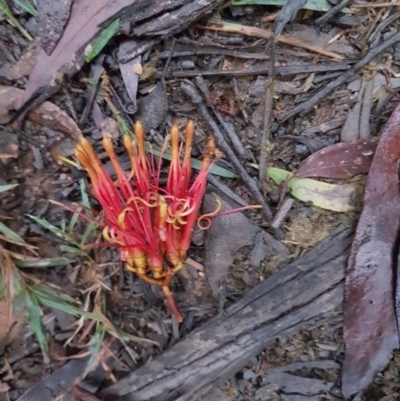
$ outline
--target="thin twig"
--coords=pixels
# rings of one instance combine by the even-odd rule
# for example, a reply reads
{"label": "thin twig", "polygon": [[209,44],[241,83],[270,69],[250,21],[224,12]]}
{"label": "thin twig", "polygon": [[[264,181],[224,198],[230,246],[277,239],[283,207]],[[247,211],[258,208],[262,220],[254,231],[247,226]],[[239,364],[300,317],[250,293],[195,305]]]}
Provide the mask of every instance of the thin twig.
{"label": "thin twig", "polygon": [[272,223],[272,227],[276,228],[280,227],[280,226],[285,218],[292,207],[294,202],[294,199],[288,197],[283,201],[281,206],[275,216]]}
{"label": "thin twig", "polygon": [[374,43],[375,40],[378,39],[382,32],[384,28],[385,28],[394,21],[399,19],[398,18],[400,17],[400,13],[399,11],[393,14],[394,15],[389,15],[391,10],[387,10],[386,13],[387,14],[375,29],[368,39],[369,44],[370,43]]}
{"label": "thin twig", "polygon": [[374,16],[373,20],[370,21],[365,31],[359,35],[359,36],[356,41],[361,49],[365,48],[368,39],[371,35],[377,24],[380,20],[385,10],[382,8],[377,11],[375,16]]}
{"label": "thin twig", "polygon": [[[173,71],[169,70],[165,78],[189,78],[199,76],[236,76],[259,75],[269,75],[270,69],[269,67],[252,67],[254,68],[235,70],[181,70]],[[303,64],[280,66],[275,66],[275,72],[277,76],[284,76],[307,73],[320,72],[330,72],[350,69],[352,67],[347,63],[342,62],[323,64],[311,65],[313,64]],[[157,74],[156,77],[160,78],[162,74]]]}
{"label": "thin twig", "polygon": [[374,81],[373,76],[366,84],[362,103],[360,116],[359,131],[360,135],[360,139],[370,139],[371,134],[370,125],[370,121],[371,109],[373,105],[373,99]]}
{"label": "thin twig", "polygon": [[270,61],[269,65],[270,73],[266,82],[265,99],[264,115],[262,137],[260,148],[259,167],[259,179],[261,186],[266,181],[267,177],[267,171],[268,157],[270,150],[270,136],[274,99],[275,67],[275,55],[276,43],[273,37],[272,40],[270,55]]}
{"label": "thin twig", "polygon": [[352,8],[383,8],[395,6],[400,6],[400,3],[397,3],[385,2],[383,3],[376,3],[360,4],[356,4],[352,5]]}
{"label": "thin twig", "polygon": [[400,32],[398,32],[385,41],[380,45],[370,50],[366,56],[357,63],[349,70],[335,80],[331,82],[307,101],[293,108],[284,115],[281,121],[283,122],[295,116],[300,113],[307,113],[312,111],[315,105],[319,102],[337,87],[344,83],[361,68],[363,67],[371,61],[379,54],[391,46],[400,41]]}
{"label": "thin twig", "polygon": [[352,2],[352,0],[341,0],[338,4],[331,9],[315,21],[315,25],[320,26],[325,23],[334,16],[341,11],[341,10]]}
{"label": "thin twig", "polygon": [[240,99],[240,94],[237,80],[234,76],[232,79],[233,88],[236,102],[235,102],[245,122],[248,123],[248,117],[247,113],[245,109],[241,103],[242,103]]}
{"label": "thin twig", "polygon": [[[228,158],[239,175],[249,190],[256,200],[262,207],[268,222],[271,224],[273,216],[271,209],[265,200],[256,182],[248,173],[242,165],[233,151],[225,139],[217,124],[214,121],[202,99],[201,95],[197,89],[197,88],[190,84],[185,83],[181,83],[181,88],[184,92],[196,106],[198,110],[211,129],[212,131],[218,147]],[[274,229],[275,233],[278,238],[282,238],[282,232],[278,229]]]}
{"label": "thin twig", "polygon": [[163,70],[162,73],[162,80],[165,81],[165,78],[167,70],[174,53],[175,44],[176,42],[176,38],[174,37],[171,45],[169,57],[168,57]]}
{"label": "thin twig", "polygon": [[[246,152],[242,143],[238,135],[237,134],[233,125],[226,121],[224,119],[219,111],[211,105],[209,105],[220,124],[223,128],[227,135],[229,139],[229,141],[232,145],[238,157],[243,161],[246,157]],[[199,76],[195,78],[195,82],[197,86],[202,93],[207,103],[210,99],[210,93],[207,85],[203,77]]]}
{"label": "thin twig", "polygon": [[[255,27],[223,22],[223,26],[205,26],[197,24],[196,25],[197,28],[217,31],[228,32],[236,33],[241,34],[246,36],[255,37],[266,39],[270,39],[273,35],[272,31]],[[341,60],[343,57],[336,53],[332,52],[302,41],[292,37],[284,35],[279,35],[276,39],[277,42],[304,49],[332,58]]]}
{"label": "thin twig", "polygon": [[91,79],[95,80],[97,83],[89,85],[87,92],[87,99],[86,104],[82,113],[79,123],[80,128],[83,127],[89,115],[91,109],[97,92],[98,86],[98,81],[103,73],[104,72],[104,68],[102,64],[104,58],[101,54],[95,63],[92,63],[91,68]]}
{"label": "thin twig", "polygon": [[128,53],[119,58],[118,59],[118,63],[120,63],[124,64],[130,61],[136,57],[142,54],[148,50],[152,47],[160,42],[160,39],[156,38],[158,39],[152,39],[144,43],[132,50]]}
{"label": "thin twig", "polygon": [[250,205],[245,201],[238,195],[234,192],[226,185],[219,181],[216,177],[209,173],[208,178],[208,182],[213,186],[226,195],[235,202],[239,205],[245,207]]}

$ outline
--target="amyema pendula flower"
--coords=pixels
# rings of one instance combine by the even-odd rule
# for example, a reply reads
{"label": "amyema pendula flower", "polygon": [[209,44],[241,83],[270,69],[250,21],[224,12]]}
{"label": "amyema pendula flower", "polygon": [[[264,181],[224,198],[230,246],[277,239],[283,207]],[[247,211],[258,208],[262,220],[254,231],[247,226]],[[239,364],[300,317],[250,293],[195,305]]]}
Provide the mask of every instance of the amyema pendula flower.
{"label": "amyema pendula flower", "polygon": [[182,267],[189,247],[191,234],[198,217],[198,212],[205,192],[207,176],[215,160],[215,146],[212,138],[208,141],[204,154],[200,171],[192,183],[191,150],[194,132],[194,124],[190,121],[186,127],[186,138],[184,146],[180,144],[178,127],[173,125],[170,132],[171,152],[171,160],[166,187],[162,188],[160,182],[161,157],[156,167],[153,157],[148,158],[144,146],[144,134],[142,125],[137,121],[134,128],[136,140],[132,140],[129,136],[124,135],[124,145],[129,156],[132,168],[128,174],[123,170],[116,155],[110,137],[103,137],[103,146],[111,161],[117,176],[116,183],[112,180],[87,139],[82,137],[75,150],[75,154],[81,165],[88,173],[92,182],[93,194],[99,202],[103,210],[103,217],[101,223],[103,227],[103,238],[120,249],[121,260],[125,262],[127,269],[131,270],[149,283],[160,285],[164,293],[171,312],[180,323],[182,318],[176,306],[169,287],[172,276]]}

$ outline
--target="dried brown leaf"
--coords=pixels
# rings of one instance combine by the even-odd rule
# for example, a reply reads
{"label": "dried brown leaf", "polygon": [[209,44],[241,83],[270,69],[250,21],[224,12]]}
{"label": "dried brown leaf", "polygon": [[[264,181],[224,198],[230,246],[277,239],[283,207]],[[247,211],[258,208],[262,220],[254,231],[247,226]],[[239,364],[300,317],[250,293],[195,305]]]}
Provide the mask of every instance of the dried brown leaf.
{"label": "dried brown leaf", "polygon": [[377,143],[365,140],[357,140],[350,142],[342,142],[324,148],[309,156],[300,166],[296,173],[296,177],[320,177],[338,179],[347,179],[360,174],[368,174],[377,146]]}
{"label": "dried brown leaf", "polygon": [[[119,66],[121,73],[127,92],[132,103],[132,110],[129,110],[130,113],[135,113],[137,109],[137,103],[136,101],[139,76],[142,72],[141,60],[141,56],[138,56],[128,62],[124,63],[119,62]],[[119,46],[118,51],[118,58],[121,59],[124,55],[128,53],[138,45],[137,41],[133,39],[127,39],[122,42]]]}
{"label": "dried brown leaf", "polygon": [[365,190],[364,207],[359,221],[348,264],[345,283],[344,322],[344,339],[346,348],[342,376],[342,390],[345,398],[359,392],[371,383],[375,375],[386,366],[392,356],[392,351],[400,346],[396,321],[394,293],[394,271],[397,261],[397,254],[400,213],[400,201],[398,179],[398,162],[400,158],[400,105],[392,115],[381,136],[369,174]]}

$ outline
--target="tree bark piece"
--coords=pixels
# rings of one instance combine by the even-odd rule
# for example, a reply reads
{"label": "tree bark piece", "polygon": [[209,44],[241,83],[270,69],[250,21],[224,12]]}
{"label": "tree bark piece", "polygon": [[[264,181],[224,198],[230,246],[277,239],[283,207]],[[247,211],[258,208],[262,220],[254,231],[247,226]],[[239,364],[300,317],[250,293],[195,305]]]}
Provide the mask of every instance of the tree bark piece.
{"label": "tree bark piece", "polygon": [[352,230],[342,228],[296,261],[278,271],[247,293],[243,299],[229,308],[225,314],[216,316],[206,324],[161,355],[102,392],[99,397],[108,401],[195,401],[207,394],[214,385],[236,373],[253,357],[277,338],[291,335],[307,324],[314,324],[327,318],[330,312],[342,304],[344,270],[352,240]]}

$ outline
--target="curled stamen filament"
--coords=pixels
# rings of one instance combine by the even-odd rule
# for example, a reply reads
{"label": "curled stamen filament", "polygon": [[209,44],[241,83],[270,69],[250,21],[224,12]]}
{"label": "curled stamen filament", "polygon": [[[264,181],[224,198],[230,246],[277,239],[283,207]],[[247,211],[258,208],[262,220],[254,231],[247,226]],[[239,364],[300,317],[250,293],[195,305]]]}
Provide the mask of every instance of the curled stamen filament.
{"label": "curled stamen filament", "polygon": [[125,246],[125,245],[122,241],[116,240],[117,239],[111,237],[108,232],[108,227],[104,227],[102,234],[105,240],[111,243],[120,245],[121,246]]}
{"label": "curled stamen filament", "polygon": [[158,204],[157,200],[153,200],[153,203],[148,202],[142,198],[138,196],[135,196],[128,199],[127,204],[130,204],[134,200],[150,208],[153,208],[158,206]]}
{"label": "curled stamen filament", "polygon": [[122,231],[123,230],[125,229],[125,221],[124,223],[126,213],[129,211],[133,211],[133,209],[128,207],[127,207],[119,214],[117,222]]}
{"label": "curled stamen filament", "polygon": [[[211,222],[210,217],[217,215],[220,210],[222,206],[222,202],[218,199],[216,199],[217,205],[216,209],[212,212],[207,214],[205,214],[199,217],[197,221],[197,226],[198,224],[199,229],[206,230],[211,226]],[[207,223],[206,225],[202,225],[200,222],[202,221],[206,221]]]}

